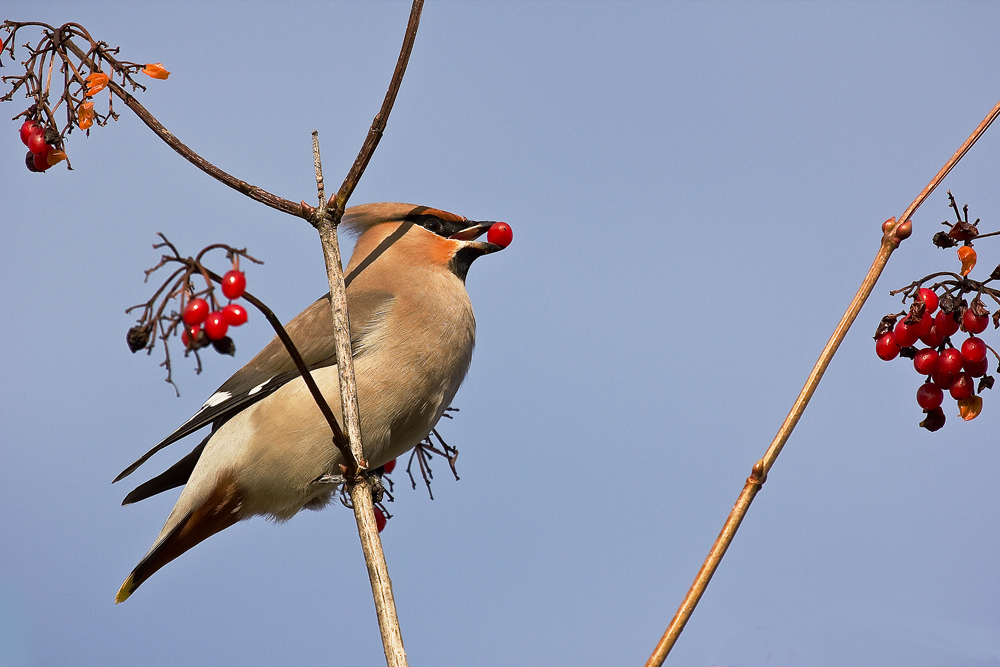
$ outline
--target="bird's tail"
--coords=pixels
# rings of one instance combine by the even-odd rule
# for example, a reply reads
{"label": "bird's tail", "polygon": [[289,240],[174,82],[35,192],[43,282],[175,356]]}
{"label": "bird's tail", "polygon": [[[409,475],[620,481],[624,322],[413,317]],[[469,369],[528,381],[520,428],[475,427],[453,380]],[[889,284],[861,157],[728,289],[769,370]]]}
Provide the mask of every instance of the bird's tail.
{"label": "bird's tail", "polygon": [[147,579],[159,569],[205,539],[233,525],[242,518],[241,513],[243,494],[231,475],[223,475],[218,481],[214,489],[207,499],[186,515],[161,536],[126,579],[116,595],[116,604],[123,602]]}

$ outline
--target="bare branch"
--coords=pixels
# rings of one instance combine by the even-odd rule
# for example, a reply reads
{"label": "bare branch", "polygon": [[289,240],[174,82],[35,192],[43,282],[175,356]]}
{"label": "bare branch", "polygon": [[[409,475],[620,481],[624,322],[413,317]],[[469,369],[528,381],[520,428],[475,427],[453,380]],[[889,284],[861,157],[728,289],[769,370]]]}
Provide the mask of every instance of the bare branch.
{"label": "bare branch", "polygon": [[362,148],[337,194],[329,201],[329,206],[342,214],[382,137],[406,69],[419,24],[423,4],[423,0],[413,0],[409,19],[399,57],[388,89],[382,105],[371,126]]}
{"label": "bare branch", "polygon": [[662,665],[697,605],[733,539],[754,498],[766,479],[768,472],[800,419],[833,357],[871,292],[893,252],[908,235],[911,217],[1000,114],[999,102],[969,137],[907,208],[897,221],[884,230],[880,249],[856,294],[826,345],[786,418],[762,459],[756,463],[722,529],[688,592],[646,664],[646,667],[658,667]]}

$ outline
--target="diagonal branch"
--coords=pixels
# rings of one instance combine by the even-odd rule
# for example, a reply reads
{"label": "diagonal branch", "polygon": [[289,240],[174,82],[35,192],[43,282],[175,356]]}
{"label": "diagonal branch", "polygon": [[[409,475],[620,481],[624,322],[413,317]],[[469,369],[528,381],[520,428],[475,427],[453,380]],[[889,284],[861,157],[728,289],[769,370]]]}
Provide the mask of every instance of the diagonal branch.
{"label": "diagonal branch", "polygon": [[873,289],[892,253],[909,234],[910,217],[927,198],[1000,114],[999,102],[963,144],[907,208],[902,216],[885,230],[878,253],[856,294],[826,345],[786,418],[762,459],[756,463],[722,529],[688,592],[648,661],[645,667],[658,667],[662,665],[697,605],[733,539],[754,498],[766,479],[768,472],[797,424],[838,348]]}
{"label": "diagonal branch", "polygon": [[[329,205],[341,214],[370,161],[372,156],[380,141],[386,126],[407,66],[419,24],[423,4],[423,0],[414,0],[399,57],[383,103],[371,126],[362,148],[337,194],[329,200]],[[339,224],[339,215],[335,224]]]}
{"label": "diagonal branch", "polygon": [[[309,211],[299,203],[288,200],[239,179],[222,170],[195,152],[170,132],[129,92],[113,81],[109,81],[108,88],[128,106],[152,131],[175,151],[198,168],[213,178],[249,197],[270,207],[291,215],[308,219]],[[90,67],[96,69],[95,63],[70,38],[64,38],[63,43],[78,57]],[[109,55],[103,56],[113,65],[122,65]]]}

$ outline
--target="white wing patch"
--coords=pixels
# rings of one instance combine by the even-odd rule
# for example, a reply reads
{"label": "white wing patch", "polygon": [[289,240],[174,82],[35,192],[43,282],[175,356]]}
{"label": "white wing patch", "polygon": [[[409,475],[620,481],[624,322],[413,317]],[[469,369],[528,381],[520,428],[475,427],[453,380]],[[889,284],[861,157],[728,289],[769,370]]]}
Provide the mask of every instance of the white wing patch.
{"label": "white wing patch", "polygon": [[257,393],[263,389],[266,384],[273,378],[271,378],[260,384],[255,387],[248,392],[247,396],[251,396]]}
{"label": "white wing patch", "polygon": [[201,410],[221,404],[232,397],[231,392],[217,392],[208,399],[202,407]]}

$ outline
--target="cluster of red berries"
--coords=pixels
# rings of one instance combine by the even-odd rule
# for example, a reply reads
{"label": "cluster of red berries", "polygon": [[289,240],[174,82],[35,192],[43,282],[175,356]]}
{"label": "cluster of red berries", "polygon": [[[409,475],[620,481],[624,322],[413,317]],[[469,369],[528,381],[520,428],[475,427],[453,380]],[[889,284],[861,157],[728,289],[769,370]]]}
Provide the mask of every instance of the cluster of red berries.
{"label": "cluster of red berries", "polygon": [[[938,309],[939,297],[932,289],[922,288],[913,296],[914,303],[906,317],[896,321],[902,314],[890,315],[883,318],[876,335],[876,354],[886,362],[900,356],[912,359],[915,370],[928,379],[917,389],[916,402],[928,415],[921,426],[933,431],[943,426],[945,417],[941,408],[946,390],[958,403],[960,414],[966,420],[973,419],[982,411],[982,399],[977,395],[976,378],[980,378],[978,392],[993,386],[993,378],[987,375],[989,346],[977,335],[987,328],[990,314],[977,299],[971,307],[963,307],[966,302],[956,303],[954,298],[948,298],[948,309]],[[958,348],[954,347],[950,338],[960,330],[970,335]],[[928,347],[917,349],[917,343],[921,342]]]}
{"label": "cluster of red berries", "polygon": [[[231,303],[216,311],[211,311],[209,303],[203,297],[189,300],[182,313],[185,328],[181,335],[182,342],[189,349],[197,349],[225,339],[230,326],[239,326],[247,322],[247,310],[239,304]],[[246,286],[246,279],[243,273],[234,269],[224,274],[221,286],[222,294],[231,301],[243,296]]]}
{"label": "cluster of red berries", "polygon": [[35,121],[27,119],[20,128],[20,137],[22,141],[29,149],[25,159],[25,165],[30,172],[43,172],[66,158],[66,154],[47,141],[45,128]]}

